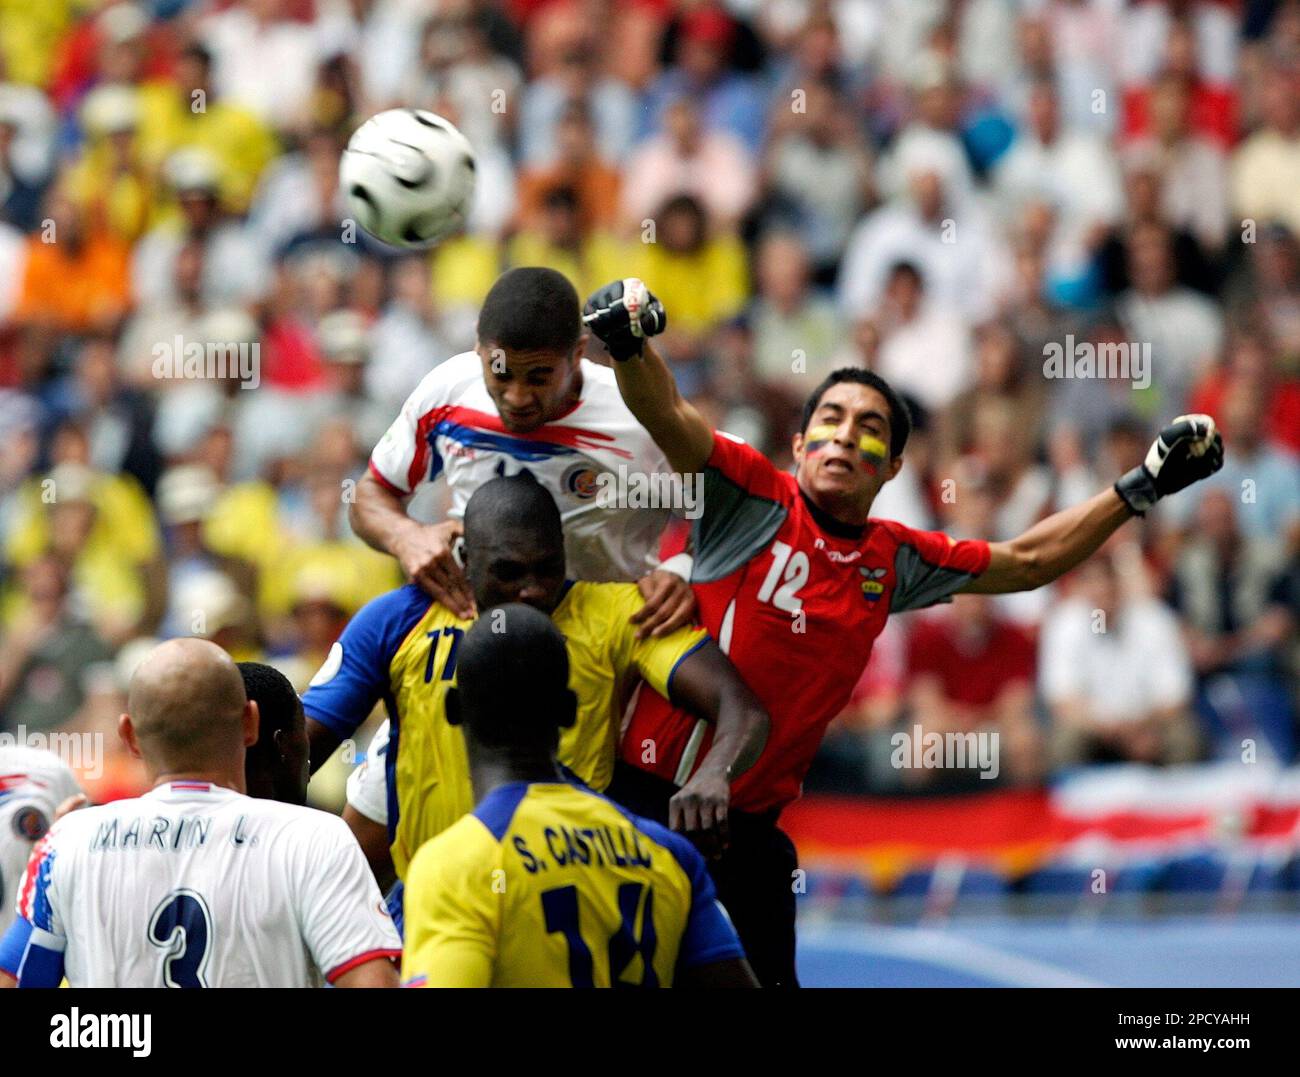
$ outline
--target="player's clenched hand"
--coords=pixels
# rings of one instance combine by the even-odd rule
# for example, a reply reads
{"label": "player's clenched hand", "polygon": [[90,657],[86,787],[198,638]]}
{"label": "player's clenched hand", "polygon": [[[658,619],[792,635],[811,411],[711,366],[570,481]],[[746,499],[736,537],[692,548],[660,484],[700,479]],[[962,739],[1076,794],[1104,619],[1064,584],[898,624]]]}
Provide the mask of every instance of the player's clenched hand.
{"label": "player's clenched hand", "polygon": [[454,557],[454,545],[463,533],[462,523],[456,520],[448,520],[434,525],[423,525],[405,532],[393,551],[407,577],[459,617],[468,619],[475,615],[473,595],[463,570]]}
{"label": "player's clenched hand", "polygon": [[1205,414],[1181,415],[1162,430],[1150,448],[1142,464],[1128,472],[1115,483],[1115,490],[1134,513],[1141,515],[1154,505],[1160,498],[1179,491],[1219,470],[1223,465],[1224,447],[1213,418]]}
{"label": "player's clenched hand", "polygon": [[727,844],[728,834],[728,810],[730,799],[730,785],[725,775],[700,770],[669,802],[669,827],[681,832],[691,839],[705,857],[715,858],[721,855]]}
{"label": "player's clenched hand", "polygon": [[627,278],[606,285],[591,295],[584,308],[584,322],[598,338],[604,342],[612,357],[620,361],[641,355],[645,339],[663,332],[667,319],[663,305],[638,278]]}
{"label": "player's clenched hand", "polygon": [[638,639],[663,637],[692,622],[696,611],[696,601],[694,593],[688,582],[673,572],[657,569],[638,580],[638,587],[644,600],[644,606],[630,618],[631,622],[640,626],[636,634]]}

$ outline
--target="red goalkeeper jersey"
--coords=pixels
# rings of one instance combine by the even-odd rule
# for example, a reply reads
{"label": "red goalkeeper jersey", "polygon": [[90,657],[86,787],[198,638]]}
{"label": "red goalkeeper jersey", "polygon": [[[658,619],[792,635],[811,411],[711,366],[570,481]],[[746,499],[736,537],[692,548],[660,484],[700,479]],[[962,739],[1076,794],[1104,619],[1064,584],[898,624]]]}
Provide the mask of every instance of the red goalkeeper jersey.
{"label": "red goalkeeper jersey", "polygon": [[[781,472],[754,448],[719,431],[705,471],[702,516],[695,521],[693,586],[704,624],[771,715],[771,732],[759,761],[733,784],[733,807],[753,813],[781,807],[796,799],[827,725],[845,706],[889,614],[929,606],[945,600],[989,567],[989,547],[985,541],[957,541],[941,533],[917,531],[892,521],[871,519],[862,527],[844,525],[817,511],[802,495],[792,474]],[[713,729],[653,693],[642,692],[636,700],[620,747],[623,761],[682,785],[686,782],[710,747]]]}

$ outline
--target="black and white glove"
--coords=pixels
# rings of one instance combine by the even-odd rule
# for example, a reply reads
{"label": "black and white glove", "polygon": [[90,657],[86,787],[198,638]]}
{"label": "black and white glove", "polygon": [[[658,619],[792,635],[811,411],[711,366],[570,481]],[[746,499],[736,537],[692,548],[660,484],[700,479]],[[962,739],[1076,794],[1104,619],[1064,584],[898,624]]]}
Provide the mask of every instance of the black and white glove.
{"label": "black and white glove", "polygon": [[638,278],[627,278],[606,285],[591,295],[585,306],[583,322],[604,342],[614,360],[622,361],[642,354],[645,339],[661,333],[667,325],[666,313],[662,304]]}
{"label": "black and white glove", "polygon": [[1148,452],[1143,463],[1122,476],[1115,484],[1114,489],[1136,515],[1142,515],[1162,497],[1177,492],[1219,470],[1223,466],[1224,450],[1221,436],[1217,431],[1212,417],[1202,414],[1180,416],[1162,430]]}

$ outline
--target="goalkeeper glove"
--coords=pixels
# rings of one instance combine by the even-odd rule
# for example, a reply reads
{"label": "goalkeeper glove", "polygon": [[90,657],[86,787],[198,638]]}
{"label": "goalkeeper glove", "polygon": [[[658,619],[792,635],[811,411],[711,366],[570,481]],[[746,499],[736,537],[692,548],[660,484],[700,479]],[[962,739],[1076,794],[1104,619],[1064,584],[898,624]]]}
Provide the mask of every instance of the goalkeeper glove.
{"label": "goalkeeper glove", "polygon": [[1162,497],[1176,492],[1218,471],[1223,466],[1224,452],[1222,440],[1212,417],[1202,414],[1180,416],[1162,430],[1148,452],[1143,463],[1122,476],[1114,485],[1115,490],[1136,515],[1143,515]]}
{"label": "goalkeeper glove", "polygon": [[645,339],[661,333],[666,326],[666,313],[662,304],[638,278],[627,278],[607,285],[591,295],[584,309],[584,323],[604,342],[614,360],[622,361],[642,354]]}

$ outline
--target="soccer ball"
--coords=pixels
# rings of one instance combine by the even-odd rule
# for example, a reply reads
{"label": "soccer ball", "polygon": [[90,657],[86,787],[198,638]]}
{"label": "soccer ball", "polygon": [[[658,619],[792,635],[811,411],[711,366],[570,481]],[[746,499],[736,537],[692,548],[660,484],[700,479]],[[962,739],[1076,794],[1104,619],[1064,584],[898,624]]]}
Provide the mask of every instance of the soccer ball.
{"label": "soccer ball", "polygon": [[412,250],[431,247],[464,226],[475,187],[476,160],[472,145],[452,123],[430,111],[402,108],[384,111],[370,118],[353,134],[340,160],[340,183],[355,221],[368,233],[384,243]]}

